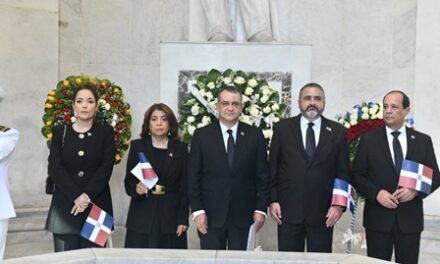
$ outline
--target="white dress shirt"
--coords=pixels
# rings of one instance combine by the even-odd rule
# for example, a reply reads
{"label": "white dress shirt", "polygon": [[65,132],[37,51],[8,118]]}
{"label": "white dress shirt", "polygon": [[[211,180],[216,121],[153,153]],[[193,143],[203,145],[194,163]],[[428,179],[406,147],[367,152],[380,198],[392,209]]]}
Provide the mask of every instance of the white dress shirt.
{"label": "white dress shirt", "polygon": [[[306,136],[308,127],[308,123],[309,125],[310,121],[306,119],[303,115],[302,116],[301,114],[300,123],[301,130],[303,143],[304,148],[306,148]],[[312,128],[314,132],[315,138],[315,145],[317,146],[319,141],[320,131],[321,127],[322,119],[320,116],[319,118],[313,121],[314,125]]]}
{"label": "white dress shirt", "polygon": [[[404,159],[405,159],[407,152],[407,139],[406,128],[407,127],[403,126],[400,129],[396,130],[397,131],[401,132],[398,137],[398,139],[401,145]],[[394,164],[395,162],[394,158],[394,154],[393,141],[394,137],[391,133],[395,131],[395,130],[393,130],[387,126],[386,127],[386,132],[387,136],[388,144],[393,161]]]}

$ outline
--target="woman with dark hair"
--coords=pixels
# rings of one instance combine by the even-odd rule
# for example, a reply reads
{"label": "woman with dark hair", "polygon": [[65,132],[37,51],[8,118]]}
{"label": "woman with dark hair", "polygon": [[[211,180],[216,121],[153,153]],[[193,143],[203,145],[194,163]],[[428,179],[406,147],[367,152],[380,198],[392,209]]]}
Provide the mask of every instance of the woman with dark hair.
{"label": "woman with dark hair", "polygon": [[71,125],[53,126],[49,157],[48,172],[55,185],[55,190],[53,194],[45,229],[53,233],[55,252],[92,247],[98,246],[80,236],[80,232],[91,208],[90,203],[94,203],[112,216],[112,203],[109,185],[109,181],[112,173],[116,152],[113,129],[110,125],[95,123],[95,116],[98,109],[98,98],[95,88],[84,86],[77,89],[74,94],[73,109],[75,113],[76,121]]}
{"label": "woman with dark hair", "polygon": [[[187,249],[187,244],[186,232],[188,228],[188,221],[189,207],[186,192],[186,181],[187,145],[179,141],[177,120],[172,110],[162,102],[151,106],[145,113],[140,138],[131,141],[130,149],[127,164],[125,182],[125,191],[131,198],[126,225],[126,233],[125,248],[168,248]],[[149,189],[130,172],[139,163],[138,154],[143,153],[147,158],[159,179],[153,188]]]}

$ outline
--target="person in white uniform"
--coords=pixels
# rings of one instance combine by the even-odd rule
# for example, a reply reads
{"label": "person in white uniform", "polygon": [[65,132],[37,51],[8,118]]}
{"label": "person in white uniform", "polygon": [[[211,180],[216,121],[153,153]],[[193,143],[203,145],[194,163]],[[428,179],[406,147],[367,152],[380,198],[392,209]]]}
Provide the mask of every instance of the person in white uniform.
{"label": "person in white uniform", "polygon": [[4,255],[8,225],[9,218],[16,217],[15,212],[10,195],[9,190],[8,173],[7,175],[8,165],[8,160],[15,147],[16,144],[19,138],[19,132],[14,129],[5,127],[0,125],[0,260],[2,260]]}

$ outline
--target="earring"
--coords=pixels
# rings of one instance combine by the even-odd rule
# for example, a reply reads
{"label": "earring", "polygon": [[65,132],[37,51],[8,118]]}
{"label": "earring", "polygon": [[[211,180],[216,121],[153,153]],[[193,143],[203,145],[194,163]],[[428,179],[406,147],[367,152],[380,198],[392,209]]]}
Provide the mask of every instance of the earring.
{"label": "earring", "polygon": [[151,135],[151,133],[149,129],[148,131],[148,135]]}
{"label": "earring", "polygon": [[168,132],[168,136],[172,135],[171,134],[170,129]]}

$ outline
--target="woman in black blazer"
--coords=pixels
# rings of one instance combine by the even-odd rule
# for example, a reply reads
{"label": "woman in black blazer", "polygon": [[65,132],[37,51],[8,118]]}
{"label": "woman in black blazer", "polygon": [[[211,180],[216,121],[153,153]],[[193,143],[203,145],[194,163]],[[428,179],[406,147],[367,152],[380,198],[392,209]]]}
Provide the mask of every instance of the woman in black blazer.
{"label": "woman in black blazer", "polygon": [[98,246],[83,238],[79,234],[91,208],[91,201],[112,216],[112,204],[109,183],[113,168],[116,151],[115,147],[113,130],[111,125],[94,123],[94,118],[98,108],[98,98],[95,88],[84,86],[75,91],[73,106],[77,120],[73,125],[65,125],[57,126],[52,129],[52,140],[50,148],[48,171],[56,186],[52,199],[46,223],[46,229],[53,233],[55,252]]}
{"label": "woman in black blazer", "polygon": [[[145,113],[140,138],[131,141],[130,149],[126,168],[125,187],[126,192],[131,198],[126,225],[126,230],[125,248],[170,248],[187,249],[187,244],[186,232],[188,228],[188,222],[189,206],[186,191],[186,181],[187,145],[179,141],[177,122],[175,115],[167,105],[160,103],[151,106]],[[138,154],[141,152],[146,156],[159,179],[153,188],[149,189],[130,172],[139,163]]]}

